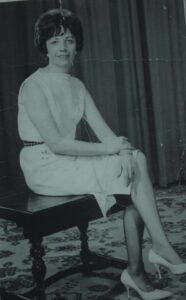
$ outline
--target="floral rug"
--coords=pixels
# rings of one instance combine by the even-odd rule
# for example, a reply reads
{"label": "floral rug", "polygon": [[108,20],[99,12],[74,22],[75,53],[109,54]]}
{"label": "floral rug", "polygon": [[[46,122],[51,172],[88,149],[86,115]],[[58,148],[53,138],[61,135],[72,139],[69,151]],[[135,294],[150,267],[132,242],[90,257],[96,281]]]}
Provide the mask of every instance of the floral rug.
{"label": "floral rug", "polygon": [[[47,296],[47,300],[93,300],[97,299],[104,300],[127,300],[126,290],[119,282],[120,275],[122,270],[112,267],[94,271],[88,276],[79,273],[57,281],[46,289]],[[22,231],[13,223],[2,220],[0,220],[0,261],[1,265],[0,272],[0,286],[9,290],[9,291],[22,293],[29,289],[33,285],[31,273],[31,260],[29,256],[29,245],[28,241],[23,239]],[[165,190],[161,189],[156,191],[157,201],[162,222],[169,239],[177,251],[186,262],[186,187],[182,186],[169,188]],[[123,231],[122,211],[111,216],[107,219],[102,218],[91,223],[89,227],[89,243],[90,249],[100,254],[108,255],[120,259],[127,259],[125,239]],[[46,253],[45,260],[47,267],[47,277],[56,273],[69,267],[78,265],[80,262],[79,254],[80,248],[79,233],[77,228],[72,229],[57,233],[49,236],[44,239],[44,244]],[[186,300],[186,274],[182,275],[173,275],[165,269],[162,269],[163,278],[158,283],[152,265],[150,265],[146,259],[147,253],[150,247],[150,240],[146,231],[144,238],[143,250],[145,266],[153,282],[163,288],[173,292],[172,300]],[[140,298],[135,292],[131,291],[131,299],[135,300]]]}

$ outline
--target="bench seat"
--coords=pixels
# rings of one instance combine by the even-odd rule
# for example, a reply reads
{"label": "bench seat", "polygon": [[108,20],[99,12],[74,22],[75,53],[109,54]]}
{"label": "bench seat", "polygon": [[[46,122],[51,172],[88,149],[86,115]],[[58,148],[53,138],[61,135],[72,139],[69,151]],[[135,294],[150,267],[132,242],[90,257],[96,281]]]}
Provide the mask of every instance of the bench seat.
{"label": "bench seat", "polygon": [[[94,196],[90,195],[66,196],[49,196],[37,195],[30,192],[28,193],[18,193],[14,192],[0,197],[0,218],[15,222],[18,226],[23,228],[23,233],[25,238],[29,239],[31,246],[30,253],[33,260],[32,271],[33,279],[35,283],[35,287],[30,291],[22,295],[15,295],[0,289],[0,296],[2,300],[30,299],[35,295],[37,300],[46,300],[45,287],[62,277],[72,274],[75,272],[84,272],[85,274],[91,271],[94,265],[113,266],[123,268],[126,264],[126,262],[120,260],[103,257],[89,251],[87,231],[89,222],[102,217],[101,211]],[[80,254],[82,265],[77,268],[72,268],[72,270],[66,270],[55,275],[51,278],[44,280],[46,272],[46,267],[43,258],[45,254],[44,248],[42,245],[42,241],[43,237],[56,232],[68,229],[75,226],[79,227],[80,232],[81,248]],[[116,195],[117,203],[110,211],[110,214],[124,209],[130,202],[130,197],[122,195]]]}

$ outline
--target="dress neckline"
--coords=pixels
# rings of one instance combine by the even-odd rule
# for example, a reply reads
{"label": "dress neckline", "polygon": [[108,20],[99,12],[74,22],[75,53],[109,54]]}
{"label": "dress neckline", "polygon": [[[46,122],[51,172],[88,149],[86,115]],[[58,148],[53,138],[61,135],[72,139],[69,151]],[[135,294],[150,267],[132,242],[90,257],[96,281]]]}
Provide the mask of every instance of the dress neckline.
{"label": "dress neckline", "polygon": [[43,74],[47,74],[46,75],[54,77],[55,76],[57,78],[62,79],[60,78],[68,79],[68,80],[72,77],[71,75],[67,73],[53,72],[49,71],[45,68],[39,68],[38,71],[39,72]]}

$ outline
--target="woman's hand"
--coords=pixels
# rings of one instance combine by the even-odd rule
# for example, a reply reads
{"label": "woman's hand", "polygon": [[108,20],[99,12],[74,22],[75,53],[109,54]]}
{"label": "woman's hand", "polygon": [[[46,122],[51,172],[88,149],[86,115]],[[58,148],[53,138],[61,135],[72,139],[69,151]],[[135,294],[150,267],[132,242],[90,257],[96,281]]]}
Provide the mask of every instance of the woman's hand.
{"label": "woman's hand", "polygon": [[126,150],[130,153],[132,153],[132,150],[136,149],[128,142],[128,141],[126,137],[120,136],[116,136],[112,137],[106,138],[104,140],[104,143],[106,146],[108,154],[110,154],[110,155],[122,153],[123,150],[125,155],[126,154]]}
{"label": "woman's hand", "polygon": [[122,151],[125,151],[123,152],[125,155],[126,151],[127,149],[129,153],[132,153],[132,150],[136,149],[133,147],[135,146],[132,146],[130,142],[127,141],[129,140],[124,140],[121,151],[120,152],[121,155]]}
{"label": "woman's hand", "polygon": [[121,136],[119,137],[115,136],[117,137],[108,138],[104,140],[104,143],[106,147],[107,151],[109,155],[118,154],[123,148],[124,142],[125,142],[123,137]]}
{"label": "woman's hand", "polygon": [[132,151],[131,151],[127,149],[125,150],[120,151],[119,155],[121,156],[122,168],[123,166],[124,182],[127,187],[133,180],[136,170],[136,166],[133,155],[132,156]]}

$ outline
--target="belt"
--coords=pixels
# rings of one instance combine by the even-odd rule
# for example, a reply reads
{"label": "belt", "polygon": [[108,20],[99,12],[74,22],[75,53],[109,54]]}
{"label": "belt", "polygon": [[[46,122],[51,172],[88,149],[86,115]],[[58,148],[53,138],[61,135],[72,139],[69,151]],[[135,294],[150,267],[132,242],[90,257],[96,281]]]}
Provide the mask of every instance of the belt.
{"label": "belt", "polygon": [[44,144],[44,142],[40,141],[42,142],[30,141],[22,141],[24,146],[27,147],[28,146],[32,146]]}

